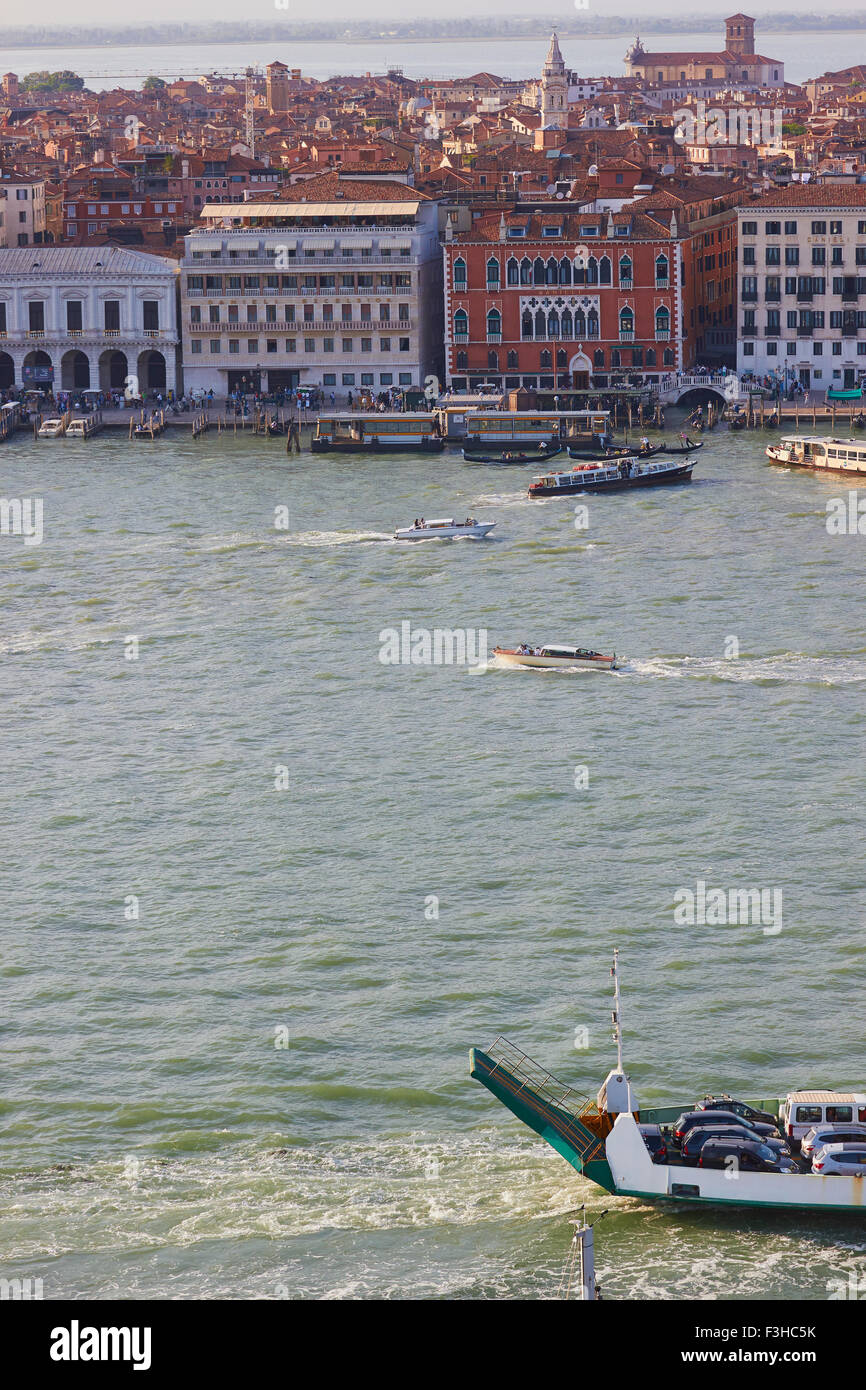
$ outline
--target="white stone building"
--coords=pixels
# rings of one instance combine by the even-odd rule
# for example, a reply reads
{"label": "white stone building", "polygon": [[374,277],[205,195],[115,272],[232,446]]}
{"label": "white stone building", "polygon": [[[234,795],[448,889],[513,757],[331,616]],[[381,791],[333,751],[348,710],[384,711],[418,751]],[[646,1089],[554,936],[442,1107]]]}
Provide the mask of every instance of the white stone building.
{"label": "white stone building", "polygon": [[437,204],[394,176],[375,178],[372,170],[354,175],[342,169],[300,183],[271,202],[251,201],[242,205],[213,204],[201,210],[206,226],[188,235],[181,270],[181,310],[185,386],[190,390],[265,392],[313,384],[340,397],[395,388],[421,389],[429,375],[442,376],[443,338],[442,264]]}
{"label": "white stone building", "polygon": [[866,185],[791,185],[738,208],[738,371],[773,376],[787,384],[796,379],[808,390],[855,386],[866,373]]}
{"label": "white stone building", "polygon": [[0,388],[28,386],[55,390],[136,388],[135,377],[143,393],[178,389],[177,264],[159,256],[113,247],[71,247],[41,246],[0,250]]}

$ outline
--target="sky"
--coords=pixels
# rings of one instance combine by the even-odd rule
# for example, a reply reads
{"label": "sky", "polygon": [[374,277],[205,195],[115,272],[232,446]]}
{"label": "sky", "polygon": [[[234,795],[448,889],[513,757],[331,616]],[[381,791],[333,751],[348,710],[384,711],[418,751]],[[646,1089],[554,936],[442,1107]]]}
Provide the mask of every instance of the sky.
{"label": "sky", "polygon": [[[118,5],[117,0],[77,0],[73,8],[66,0],[41,0],[30,21],[40,27],[56,22],[62,26],[96,23],[103,25],[141,24],[145,16],[161,22],[252,21],[303,21],[349,17],[377,18],[452,17],[481,14],[526,16],[526,0],[436,0],[432,6],[429,0],[288,0],[288,8],[277,8],[276,0],[165,0],[150,0],[142,10]],[[866,12],[866,0],[844,0],[828,5],[811,0],[759,0],[744,10],[756,16],[784,13],[860,13]],[[694,30],[696,15],[726,16],[737,11],[733,0],[696,0],[692,3],[677,3],[673,0],[664,0],[654,13],[682,20],[683,30]],[[646,12],[646,0],[623,0],[611,7],[608,0],[589,0],[589,12],[598,14],[639,15]],[[28,24],[29,14],[5,5],[0,9],[0,24]],[[539,14],[570,13],[569,0],[537,0]]]}

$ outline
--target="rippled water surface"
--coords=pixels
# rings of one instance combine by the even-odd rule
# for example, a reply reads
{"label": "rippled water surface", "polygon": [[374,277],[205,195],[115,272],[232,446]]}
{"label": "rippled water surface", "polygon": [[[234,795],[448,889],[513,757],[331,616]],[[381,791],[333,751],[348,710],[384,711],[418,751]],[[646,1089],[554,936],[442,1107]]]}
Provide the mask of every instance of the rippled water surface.
{"label": "rippled water surface", "polygon": [[[287,460],[278,440],[7,442],[0,451],[4,495],[44,497],[44,544],[0,536],[0,710],[4,853],[0,1274],[43,1277],[45,1297],[554,1296],[570,1235],[566,1214],[582,1202],[610,1210],[597,1238],[601,1280],[609,1297],[824,1298],[828,1281],[866,1267],[866,1220],[651,1207],[592,1188],[467,1075],[467,1049],[503,1033],[569,1083],[593,1095],[612,1062],[607,968],[613,943],[621,947],[627,1060],[641,1101],[691,1101],[709,1087],[768,1097],[802,1084],[863,1085],[862,841],[866,652],[861,599],[865,537],[827,535],[824,503],[843,483],[768,467],[762,435],[712,435],[689,488],[530,503],[529,467],[469,467],[460,457]],[[565,639],[618,651],[615,675],[382,664],[380,633],[407,620],[415,628],[485,628],[490,644]],[[674,925],[675,893],[697,883],[782,890],[783,927]],[[402,545],[389,536],[420,513],[496,519],[489,541]],[[576,529],[574,503],[588,503],[589,527]],[[589,1029],[589,1048],[575,1050],[575,1028]]]}

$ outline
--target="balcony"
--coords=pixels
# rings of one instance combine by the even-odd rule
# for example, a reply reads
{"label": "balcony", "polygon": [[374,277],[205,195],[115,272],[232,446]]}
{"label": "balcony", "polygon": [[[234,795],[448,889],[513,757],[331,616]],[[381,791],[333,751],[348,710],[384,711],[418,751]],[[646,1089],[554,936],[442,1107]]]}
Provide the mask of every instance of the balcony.
{"label": "balcony", "polygon": [[813,334],[814,330],[811,325],[799,325],[797,328],[797,336],[803,338],[810,338]]}
{"label": "balcony", "polygon": [[655,283],[655,288],[658,290],[668,290],[670,282],[667,278],[662,279],[656,278]]}
{"label": "balcony", "polygon": [[777,303],[781,302],[781,291],[766,291],[764,296],[765,302],[772,303]]}
{"label": "balcony", "polygon": [[486,288],[487,292],[497,294],[500,292],[501,286],[499,281],[487,281]]}
{"label": "balcony", "polygon": [[841,293],[841,301],[844,303],[855,303],[859,301],[859,292],[856,290],[843,290]]}
{"label": "balcony", "polygon": [[843,338],[847,338],[856,337],[857,333],[857,326],[854,324],[843,324],[840,331]]}
{"label": "balcony", "polygon": [[758,295],[757,290],[753,291],[741,291],[740,298],[742,302],[749,303],[753,303],[758,301]]}
{"label": "balcony", "polygon": [[755,325],[744,325],[741,330],[741,337],[758,337],[758,331]]}
{"label": "balcony", "polygon": [[466,333],[455,332],[454,337],[455,343],[469,343],[469,336],[468,332]]}
{"label": "balcony", "polygon": [[620,329],[619,334],[619,341],[627,343],[629,342],[633,342],[635,338],[635,334],[634,330],[628,330]]}
{"label": "balcony", "polygon": [[468,282],[464,280],[454,280],[454,292],[461,294],[466,293],[468,288]]}
{"label": "balcony", "polygon": [[655,333],[655,341],[668,341],[671,335],[669,329],[656,328]]}
{"label": "balcony", "polygon": [[501,332],[487,332],[486,339],[487,343],[501,343],[502,339],[502,335]]}
{"label": "balcony", "polygon": [[776,338],[781,336],[781,327],[778,325],[769,326],[766,326],[764,331],[765,337],[772,338]]}
{"label": "balcony", "polygon": [[813,302],[813,290],[798,289],[796,296],[797,302]]}
{"label": "balcony", "polygon": [[619,283],[619,288],[625,291],[629,291],[633,290],[634,283],[632,278],[620,278]]}

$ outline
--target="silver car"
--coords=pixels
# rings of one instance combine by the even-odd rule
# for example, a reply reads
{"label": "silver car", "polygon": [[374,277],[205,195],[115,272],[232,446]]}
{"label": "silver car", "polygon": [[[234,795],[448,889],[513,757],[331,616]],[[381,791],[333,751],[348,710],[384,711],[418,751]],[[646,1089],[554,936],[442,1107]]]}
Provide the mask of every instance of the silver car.
{"label": "silver car", "polygon": [[801,1141],[801,1156],[810,1157],[822,1147],[835,1143],[850,1143],[866,1145],[866,1125],[854,1123],[835,1122],[817,1125],[810,1129]]}
{"label": "silver car", "polygon": [[815,1152],[812,1159],[812,1173],[824,1175],[840,1175],[866,1177],[866,1143],[852,1144],[832,1143]]}

